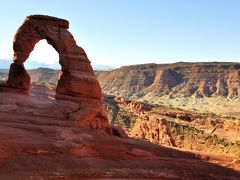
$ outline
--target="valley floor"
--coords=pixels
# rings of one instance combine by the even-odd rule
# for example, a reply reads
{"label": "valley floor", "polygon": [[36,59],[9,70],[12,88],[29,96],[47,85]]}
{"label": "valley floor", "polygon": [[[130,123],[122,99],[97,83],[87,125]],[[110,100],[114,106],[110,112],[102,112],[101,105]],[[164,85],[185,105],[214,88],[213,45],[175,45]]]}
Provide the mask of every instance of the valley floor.
{"label": "valley floor", "polygon": [[215,114],[229,116],[240,117],[240,98],[230,99],[225,98],[227,97],[210,97],[196,98],[192,96],[193,97],[177,97],[171,98],[168,96],[164,96],[160,97],[152,98],[145,97],[142,99],[137,99],[140,101],[146,101],[155,104],[162,104],[162,105],[181,109],[194,111],[202,113],[213,113]]}

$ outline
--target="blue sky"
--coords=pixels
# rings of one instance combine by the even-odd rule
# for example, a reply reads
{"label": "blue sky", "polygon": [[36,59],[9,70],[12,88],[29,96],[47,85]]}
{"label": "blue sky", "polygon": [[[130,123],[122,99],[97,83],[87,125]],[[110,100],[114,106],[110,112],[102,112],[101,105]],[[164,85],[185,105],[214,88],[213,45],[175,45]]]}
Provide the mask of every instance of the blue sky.
{"label": "blue sky", "polygon": [[[118,67],[122,65],[149,63],[169,63],[181,61],[195,62],[198,61],[227,61],[240,62],[240,0],[68,0],[70,1],[62,0],[9,0],[1,2],[0,13],[1,24],[0,33],[0,58],[12,58],[12,42],[14,34],[23,21],[25,16],[33,14],[44,14],[64,18],[70,21],[70,31],[76,39],[78,45],[84,48],[89,58],[93,64],[104,64]],[[58,55],[52,47],[41,41],[35,48],[28,61],[37,61],[52,64],[58,62]]]}

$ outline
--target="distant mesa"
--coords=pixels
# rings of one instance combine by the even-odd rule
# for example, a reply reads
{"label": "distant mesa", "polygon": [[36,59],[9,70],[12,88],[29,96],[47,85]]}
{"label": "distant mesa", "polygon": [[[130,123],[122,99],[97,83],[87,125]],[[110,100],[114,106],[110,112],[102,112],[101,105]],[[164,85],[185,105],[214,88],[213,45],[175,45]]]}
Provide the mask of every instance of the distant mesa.
{"label": "distant mesa", "polygon": [[[26,61],[24,64],[24,67],[27,69],[31,69],[44,68],[48,68],[57,70],[61,68],[59,68],[59,63],[52,63],[50,64],[46,62],[40,62],[35,59],[34,61],[34,59],[30,61]],[[99,64],[94,65],[94,63],[92,66],[94,71],[110,71],[115,69],[117,68],[109,65]],[[13,61],[9,58],[7,59],[0,59],[0,69],[9,69],[12,62]],[[44,59],[42,59],[40,60],[44,61]]]}
{"label": "distant mesa", "polygon": [[154,104],[154,100],[158,101],[158,97],[167,96],[170,98],[179,97],[192,97],[197,98],[219,96],[230,98],[240,98],[240,63],[215,62],[189,63],[178,62],[180,63],[168,64],[143,64],[139,65],[125,66],[110,72],[96,72],[99,81],[103,91],[106,94],[133,99],[138,99],[151,100]]}
{"label": "distant mesa", "polygon": [[115,69],[117,68],[108,65],[96,64],[97,65],[93,65],[93,69],[96,71],[110,71]]}

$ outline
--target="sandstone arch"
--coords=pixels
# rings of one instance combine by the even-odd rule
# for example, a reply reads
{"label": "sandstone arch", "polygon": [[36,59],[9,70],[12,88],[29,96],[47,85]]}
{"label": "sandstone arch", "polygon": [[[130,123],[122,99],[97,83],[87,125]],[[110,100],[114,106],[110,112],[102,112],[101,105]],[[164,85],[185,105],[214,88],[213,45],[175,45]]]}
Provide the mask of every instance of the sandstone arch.
{"label": "sandstone arch", "polygon": [[30,77],[24,67],[24,63],[28,58],[35,45],[41,40],[44,39],[59,53],[59,62],[61,66],[61,70],[56,91],[56,99],[61,99],[75,101],[80,104],[79,111],[77,111],[70,113],[67,118],[78,121],[80,127],[102,128],[109,132],[111,129],[104,109],[102,103],[102,95],[100,86],[91,66],[90,62],[84,50],[77,45],[71,33],[67,30],[69,27],[69,23],[67,20],[61,19],[55,17],[39,15],[32,15],[27,17],[16,33],[14,38],[13,45],[14,54],[13,58],[13,62],[10,67],[9,76],[7,83],[8,87],[28,91],[30,88]]}
{"label": "sandstone arch", "polygon": [[31,15],[33,16],[28,16],[20,27],[15,35],[13,45],[14,54],[13,59],[14,63],[11,64],[9,75],[9,78],[7,82],[10,88],[11,87],[25,90],[29,90],[30,86],[30,78],[24,67],[23,63],[27,60],[30,54],[34,47],[40,40],[45,39],[59,54],[59,62],[62,68],[60,77],[58,83],[56,93],[56,98],[69,98],[77,100],[78,99],[84,98],[101,99],[101,91],[100,86],[93,72],[93,70],[89,60],[85,52],[81,47],[77,46],[75,41],[71,33],[67,30],[69,27],[69,22],[66,20],[53,17],[49,16],[37,15]]}

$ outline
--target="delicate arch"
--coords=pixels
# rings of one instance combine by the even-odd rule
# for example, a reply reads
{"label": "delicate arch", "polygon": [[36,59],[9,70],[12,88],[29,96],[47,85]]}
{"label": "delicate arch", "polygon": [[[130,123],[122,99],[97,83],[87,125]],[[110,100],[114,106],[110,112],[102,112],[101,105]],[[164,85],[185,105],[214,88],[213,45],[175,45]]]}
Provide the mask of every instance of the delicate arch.
{"label": "delicate arch", "polygon": [[14,38],[13,45],[14,54],[13,57],[13,62],[10,67],[8,83],[9,87],[27,90],[30,90],[30,77],[24,67],[24,63],[28,58],[34,47],[40,40],[44,39],[59,53],[59,62],[62,68],[60,78],[59,77],[56,93],[56,98],[67,99],[79,101],[85,101],[86,99],[101,100],[101,95],[102,97],[100,86],[95,76],[91,65],[84,50],[77,45],[71,33],[67,30],[69,27],[69,23],[67,20],[61,19],[55,17],[39,15],[33,15],[27,17],[16,33]]}

